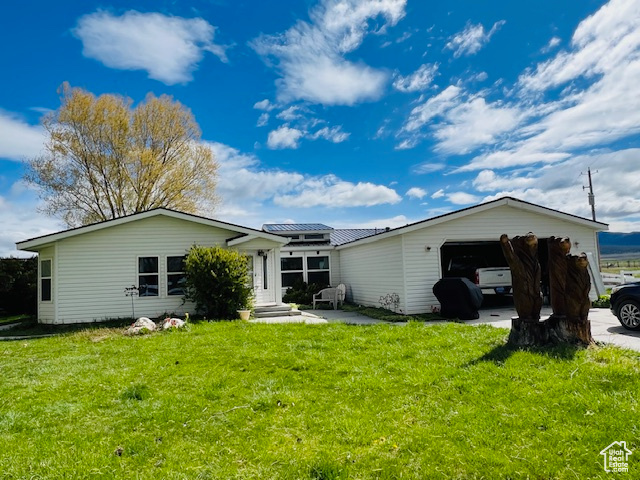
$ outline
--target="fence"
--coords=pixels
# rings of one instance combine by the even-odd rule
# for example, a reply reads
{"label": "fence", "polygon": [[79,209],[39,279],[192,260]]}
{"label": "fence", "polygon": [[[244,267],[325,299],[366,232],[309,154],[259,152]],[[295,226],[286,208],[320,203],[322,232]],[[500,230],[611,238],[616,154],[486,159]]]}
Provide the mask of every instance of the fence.
{"label": "fence", "polygon": [[640,281],[640,278],[636,278],[635,275],[640,275],[640,270],[620,270],[620,274],[605,273],[601,273],[602,279],[605,286],[612,286],[639,281]]}

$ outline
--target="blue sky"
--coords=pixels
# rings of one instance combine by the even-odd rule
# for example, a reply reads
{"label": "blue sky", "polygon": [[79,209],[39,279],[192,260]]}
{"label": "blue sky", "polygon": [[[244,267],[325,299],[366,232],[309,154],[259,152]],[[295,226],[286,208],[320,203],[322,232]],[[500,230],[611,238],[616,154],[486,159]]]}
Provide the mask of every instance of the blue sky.
{"label": "blue sky", "polygon": [[640,231],[640,0],[512,2],[385,0],[281,0],[274,2],[251,0],[59,2],[32,1],[3,3],[0,18],[2,81],[0,98],[0,255],[16,254],[14,242],[64,228],[61,222],[38,213],[39,196],[21,180],[24,159],[38,155],[44,142],[39,117],[59,106],[58,88],[64,81],[97,94],[116,93],[140,102],[148,92],[170,95],[191,109],[220,164],[219,191],[222,201],[216,211],[202,214],[259,229],[263,223],[320,222],[336,227],[394,227],[507,195],[590,218],[583,172],[593,169],[598,220],[610,223],[611,231]]}

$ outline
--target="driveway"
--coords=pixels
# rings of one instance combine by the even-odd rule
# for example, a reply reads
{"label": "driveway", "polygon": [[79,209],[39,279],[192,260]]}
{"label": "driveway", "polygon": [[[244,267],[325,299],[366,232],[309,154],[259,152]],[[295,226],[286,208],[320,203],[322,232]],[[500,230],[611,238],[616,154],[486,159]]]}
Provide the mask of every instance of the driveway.
{"label": "driveway", "polygon": [[[599,308],[592,308],[589,313],[592,335],[596,341],[600,342],[609,343],[626,348],[640,351],[640,332],[634,331],[630,331],[621,326],[617,318],[611,313],[609,309]],[[511,317],[516,316],[515,308],[511,307],[494,307],[480,310],[480,318],[476,320],[466,321],[465,323],[476,325],[485,324],[503,328],[511,329]],[[547,316],[552,313],[550,307],[542,307],[541,316]]]}
{"label": "driveway", "polygon": [[[607,309],[590,309],[589,317],[593,337],[596,341],[613,344],[625,348],[640,351],[640,332],[632,332],[622,327],[616,317]],[[340,310],[306,310],[300,316],[292,317],[280,317],[252,320],[252,322],[269,323],[306,323],[310,324],[329,323],[344,323],[360,325],[369,325],[383,323],[389,323],[365,316],[356,312],[348,312]],[[480,319],[462,322],[471,325],[480,325],[484,324],[507,329],[511,329],[511,318],[516,316],[515,308],[511,306],[496,306],[484,308],[479,311]],[[542,307],[541,316],[547,316],[552,313],[550,307]],[[406,323],[399,322],[391,325],[406,325]],[[440,322],[428,322],[432,323],[442,323]]]}

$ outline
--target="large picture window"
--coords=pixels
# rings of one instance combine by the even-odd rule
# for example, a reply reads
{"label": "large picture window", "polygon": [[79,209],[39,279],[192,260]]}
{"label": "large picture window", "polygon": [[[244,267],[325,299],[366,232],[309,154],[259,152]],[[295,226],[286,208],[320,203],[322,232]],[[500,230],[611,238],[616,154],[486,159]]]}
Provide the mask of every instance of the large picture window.
{"label": "large picture window", "polygon": [[40,260],[40,283],[41,301],[52,301],[52,260]]}
{"label": "large picture window", "polygon": [[292,286],[299,281],[303,281],[312,284],[318,284],[324,286],[330,285],[330,264],[328,255],[319,255],[315,253],[301,253],[296,256],[281,256],[282,287],[287,288]]}
{"label": "large picture window", "polygon": [[184,265],[186,257],[184,256],[167,256],[167,295],[172,296],[181,296],[185,294],[186,273]]}
{"label": "large picture window", "polygon": [[159,267],[158,257],[138,257],[138,280],[139,296],[141,297],[158,296],[159,292]]}

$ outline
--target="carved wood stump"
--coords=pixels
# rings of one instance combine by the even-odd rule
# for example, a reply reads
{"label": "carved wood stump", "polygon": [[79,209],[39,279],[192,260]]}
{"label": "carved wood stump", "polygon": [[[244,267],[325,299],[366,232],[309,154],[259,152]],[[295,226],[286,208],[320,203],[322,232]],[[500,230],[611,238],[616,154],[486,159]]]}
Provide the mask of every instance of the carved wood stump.
{"label": "carved wood stump", "polygon": [[514,237],[511,241],[505,233],[500,239],[504,254],[512,271],[514,302],[519,317],[512,317],[512,326],[508,341],[511,346],[543,346],[549,344],[565,343],[579,345],[588,345],[593,342],[588,314],[591,303],[589,299],[590,279],[587,269],[588,265],[586,254],[574,255],[569,254],[571,243],[568,237],[550,237],[548,242],[551,301],[553,313],[549,318],[540,319],[541,300],[540,293],[540,267],[537,257],[537,239],[532,232],[523,237]]}

